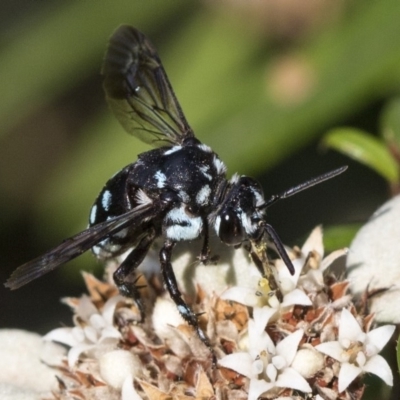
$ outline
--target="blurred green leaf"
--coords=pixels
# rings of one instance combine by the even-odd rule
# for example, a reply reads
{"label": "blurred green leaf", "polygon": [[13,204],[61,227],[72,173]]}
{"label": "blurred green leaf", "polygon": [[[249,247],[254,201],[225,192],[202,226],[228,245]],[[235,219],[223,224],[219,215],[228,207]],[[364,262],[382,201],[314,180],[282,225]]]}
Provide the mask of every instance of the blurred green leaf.
{"label": "blurred green leaf", "polygon": [[95,71],[100,71],[101,61],[108,37],[121,23],[138,21],[142,30],[151,25],[155,26],[163,20],[169,18],[175,14],[184,13],[190,4],[182,0],[155,3],[151,1],[116,0],[111,2],[71,1],[62,3],[58,8],[44,7],[42,13],[33,17],[31,21],[24,21],[24,25],[14,28],[7,46],[1,50],[0,77],[0,84],[3,100],[0,104],[0,134],[4,132],[39,107],[49,103],[57,96],[71,88],[71,83],[76,84],[86,78]]}
{"label": "blurred green leaf", "polygon": [[381,115],[381,132],[386,141],[390,144],[395,143],[398,149],[400,146],[400,96],[392,99],[389,103],[385,105]]}
{"label": "blurred green leaf", "polygon": [[391,183],[397,183],[399,178],[398,167],[396,162],[383,142],[363,131],[347,127],[330,130],[323,139],[323,144],[328,147],[332,148],[366,165],[374,170]]}
{"label": "blurred green leaf", "polygon": [[[399,371],[400,371],[400,338],[399,336],[397,340],[396,351],[397,367],[397,371]],[[398,373],[400,372],[396,372]]]}
{"label": "blurred green leaf", "polygon": [[[78,145],[72,160],[68,158],[61,162],[48,184],[41,194],[36,205],[39,212],[41,221],[47,223],[48,229],[45,235],[49,235],[49,231],[56,230],[64,230],[63,235],[73,234],[85,228],[81,221],[87,221],[90,209],[101,189],[108,179],[120,169],[134,161],[137,154],[149,149],[149,146],[127,135],[115,118],[109,118],[107,112],[103,117],[85,129],[86,133]],[[95,140],[103,137],[110,138],[115,145],[110,147],[110,140]],[[63,205],[63,212],[59,212],[59,203]],[[101,162],[97,159],[101,155]]]}
{"label": "blurred green leaf", "polygon": [[[400,37],[400,25],[397,17],[400,12],[400,3],[396,0],[385,0],[381,2],[363,2],[358,11],[327,32],[292,52],[286,53],[286,59],[292,57],[295,64],[300,60],[310,67],[316,82],[315,86],[310,89],[309,97],[296,104],[285,105],[277,103],[271,96],[267,99],[266,92],[262,92],[266,72],[267,66],[262,69],[255,68],[250,74],[259,73],[257,87],[252,86],[246,73],[242,75],[240,85],[248,85],[248,93],[239,108],[231,110],[231,117],[214,124],[209,142],[220,154],[229,167],[235,169],[246,168],[245,173],[253,173],[274,164],[315,137],[319,132],[340,119],[346,118],[356,111],[387,93],[393,93],[393,88],[400,85],[400,52],[397,38]],[[231,145],[226,147],[227,139]]]}
{"label": "blurred green leaf", "polygon": [[361,224],[346,224],[348,225],[328,226],[324,229],[324,245],[326,252],[330,252],[342,248],[349,247],[356,234],[362,226]]}

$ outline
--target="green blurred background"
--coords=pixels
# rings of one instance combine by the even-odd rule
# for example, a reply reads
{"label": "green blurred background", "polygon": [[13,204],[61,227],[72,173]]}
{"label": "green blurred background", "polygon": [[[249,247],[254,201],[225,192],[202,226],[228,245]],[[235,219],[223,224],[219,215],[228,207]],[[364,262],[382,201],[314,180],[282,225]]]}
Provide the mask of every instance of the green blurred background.
{"label": "green blurred background", "polygon": [[[332,151],[322,151],[318,143],[326,131],[337,126],[348,125],[376,133],[379,122],[379,114],[385,102],[400,91],[400,2],[396,0],[367,1],[317,0],[192,1],[182,0],[47,1],[2,0],[0,7],[0,147],[1,279],[3,283],[14,268],[57,244],[63,239],[85,228],[90,207],[107,179],[149,147],[124,133],[105,103],[99,71],[108,37],[117,26],[123,23],[134,25],[149,36],[157,49],[187,118],[199,138],[213,148],[227,164],[229,175],[236,171],[254,176],[261,181],[267,197],[309,178],[344,164],[351,166],[343,176],[278,204],[269,211],[269,220],[286,244],[300,244],[307,233],[318,223],[328,226],[362,222],[389,196],[386,184],[376,173]],[[59,297],[82,293],[83,284],[77,268],[101,270],[89,253],[69,265],[15,292],[0,287],[0,327],[20,327],[43,333],[60,323],[70,324],[69,311],[59,303]],[[348,240],[337,235],[338,245]]]}

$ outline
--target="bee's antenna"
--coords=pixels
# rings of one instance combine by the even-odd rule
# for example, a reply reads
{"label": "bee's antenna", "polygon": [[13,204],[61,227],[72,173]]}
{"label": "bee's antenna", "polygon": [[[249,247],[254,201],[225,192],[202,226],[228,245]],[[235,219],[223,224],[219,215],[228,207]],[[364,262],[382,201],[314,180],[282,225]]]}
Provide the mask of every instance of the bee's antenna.
{"label": "bee's antenna", "polygon": [[265,224],[265,230],[271,239],[274,244],[279,255],[284,262],[289,271],[291,275],[295,275],[295,269],[292,262],[289,257],[280,238],[272,226],[268,224]]}
{"label": "bee's antenna", "polygon": [[276,203],[278,201],[289,197],[311,187],[318,184],[330,179],[341,174],[346,170],[347,170],[348,166],[343,166],[339,168],[316,177],[309,180],[293,187],[279,194],[271,196],[269,200],[268,200],[263,204],[256,209],[260,210],[265,209]]}

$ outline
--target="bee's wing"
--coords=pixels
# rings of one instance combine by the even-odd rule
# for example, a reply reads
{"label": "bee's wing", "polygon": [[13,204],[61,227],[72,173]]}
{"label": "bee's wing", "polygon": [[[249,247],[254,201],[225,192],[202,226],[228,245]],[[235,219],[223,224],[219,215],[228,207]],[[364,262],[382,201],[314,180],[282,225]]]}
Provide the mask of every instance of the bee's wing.
{"label": "bee's wing", "polygon": [[72,260],[91,248],[105,238],[121,230],[130,225],[138,224],[151,219],[166,208],[165,204],[160,202],[156,205],[149,203],[138,207],[126,213],[91,227],[65,240],[59,245],[41,256],[22,265],[15,270],[5,284],[5,286],[13,290],[18,288],[43,275],[51,271],[66,262]]}
{"label": "bee's wing", "polygon": [[194,135],[184,116],[155,49],[147,37],[139,31],[130,26],[122,25],[111,36],[102,69],[104,77],[104,86],[107,100],[113,112],[126,131],[132,134],[145,142],[156,146],[181,144],[184,139]]}

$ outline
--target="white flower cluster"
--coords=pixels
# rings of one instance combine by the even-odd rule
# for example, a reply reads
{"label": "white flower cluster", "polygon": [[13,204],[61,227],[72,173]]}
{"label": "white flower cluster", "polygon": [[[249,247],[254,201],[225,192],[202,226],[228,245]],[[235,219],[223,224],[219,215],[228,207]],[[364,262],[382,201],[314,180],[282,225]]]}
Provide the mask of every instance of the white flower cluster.
{"label": "white flower cluster", "polygon": [[[90,361],[85,365],[80,367],[83,371],[88,372],[97,379],[106,383],[113,389],[120,391],[122,400],[141,400],[133,385],[133,378],[140,375],[142,366],[138,357],[130,351],[118,349],[117,345],[122,339],[122,334],[115,326],[115,313],[118,303],[127,301],[123,296],[115,295],[107,300],[100,311],[89,296],[84,295],[78,299],[65,299],[66,303],[74,308],[75,313],[74,318],[76,326],[59,328],[52,330],[42,338],[46,341],[53,341],[69,346],[67,359],[69,368],[73,371],[77,368],[79,357],[84,353]],[[104,398],[112,398],[107,391]],[[85,275],[86,280],[93,279]],[[96,396],[100,398],[101,394]]]}
{"label": "white flower cluster", "polygon": [[74,327],[64,327],[55,329],[44,336],[43,340],[53,341],[64,344],[70,347],[68,354],[68,366],[73,367],[83,352],[100,354],[102,349],[113,349],[118,342],[122,337],[120,332],[114,326],[114,313],[116,306],[120,301],[124,301],[124,298],[120,295],[112,297],[106,302],[101,312],[96,307],[88,296],[84,295],[79,299],[75,309],[75,318],[78,324]]}
{"label": "white flower cluster", "polygon": [[[276,265],[278,273],[276,277],[281,287],[283,298],[282,303],[275,296],[271,298],[267,293],[263,297],[260,283],[252,288],[254,281],[243,287],[232,287],[222,294],[221,298],[246,304],[253,308],[253,319],[249,320],[246,340],[240,342],[241,350],[225,356],[219,361],[219,365],[233,370],[249,378],[249,400],[255,400],[263,394],[270,397],[279,394],[285,387],[307,393],[311,393],[312,389],[306,379],[324,368],[323,354],[328,355],[339,362],[338,385],[338,393],[345,391],[357,376],[366,372],[372,373],[378,376],[389,385],[393,384],[392,372],[386,361],[378,354],[390,339],[395,329],[393,325],[383,326],[365,333],[359,323],[349,310],[353,308],[348,295],[342,295],[332,301],[324,298],[324,290],[325,286],[324,273],[334,260],[347,253],[343,250],[337,251],[323,259],[322,231],[317,227],[311,235],[293,261],[296,272],[292,277],[281,260],[277,261]],[[313,328],[320,326],[320,344],[309,346],[312,341],[309,332],[312,328],[303,320],[289,326],[282,323],[282,317],[292,306],[303,306],[323,310],[317,324],[312,324]],[[284,338],[275,344],[265,329],[271,320],[275,330],[284,332]],[[301,345],[302,340],[306,342]]]}
{"label": "white flower cluster", "polygon": [[228,355],[219,360],[219,365],[236,371],[250,379],[249,391],[248,396],[249,400],[256,400],[262,394],[277,388],[290,388],[306,392],[311,392],[311,387],[303,377],[292,367],[299,345],[304,333],[301,329],[297,330],[286,337],[275,346],[271,338],[265,331],[265,327],[271,314],[271,309],[266,307],[259,309],[254,309],[254,319],[249,319],[248,330],[248,346],[246,351],[234,353]]}
{"label": "white flower cluster", "polygon": [[395,329],[395,325],[385,325],[365,333],[355,318],[347,309],[343,309],[340,317],[338,339],[337,341],[331,341],[319,344],[315,348],[319,351],[331,357],[340,362],[340,369],[338,383],[338,388],[339,392],[344,391],[355,378],[364,372],[368,372],[377,375],[387,384],[393,386],[393,379],[392,372],[388,364],[384,358],[378,354],[391,338]]}
{"label": "white flower cluster", "polygon": [[[386,361],[378,354],[393,335],[394,326],[388,325],[371,330],[372,316],[358,315],[348,290],[349,282],[336,278],[327,271],[334,261],[347,254],[346,250],[336,251],[324,258],[322,231],[318,226],[311,234],[301,249],[287,249],[295,268],[295,274],[291,276],[282,260],[276,260],[273,270],[281,293],[271,293],[267,279],[261,277],[244,250],[236,251],[230,264],[193,267],[196,297],[201,300],[200,310],[205,311],[202,322],[218,357],[218,372],[211,368],[209,351],[182,319],[172,301],[167,297],[147,293],[153,310],[144,324],[135,322],[132,303],[120,296],[112,282],[104,283],[84,274],[90,296],[65,300],[74,310],[74,327],[54,329],[43,338],[69,346],[64,379],[74,378],[70,393],[79,393],[82,398],[137,400],[144,396],[152,400],[168,396],[172,393],[192,393],[197,399],[215,395],[216,390],[223,390],[222,397],[255,400],[262,396],[271,399],[312,398],[316,400],[358,398],[363,389],[362,379],[356,379],[366,373],[375,374],[390,386],[393,382],[392,372]],[[240,284],[226,289],[232,266]],[[235,384],[234,394],[230,393],[229,381],[241,377]],[[182,254],[183,264],[188,265],[187,253]],[[90,376],[90,383],[86,380],[76,383],[83,376]],[[174,267],[181,268],[179,261],[175,260]],[[215,389],[222,383],[224,389]],[[58,396],[63,400],[72,397]],[[198,305],[189,304],[194,310]]]}
{"label": "white flower cluster", "polygon": [[399,324],[400,320],[399,306],[400,298],[400,270],[399,266],[400,254],[400,247],[398,243],[400,235],[400,196],[396,196],[379,208],[365,225],[360,229],[352,243],[347,261],[347,269],[351,292],[360,295],[364,294],[367,288],[370,295],[369,308],[375,315],[375,320],[382,324],[388,322]]}

